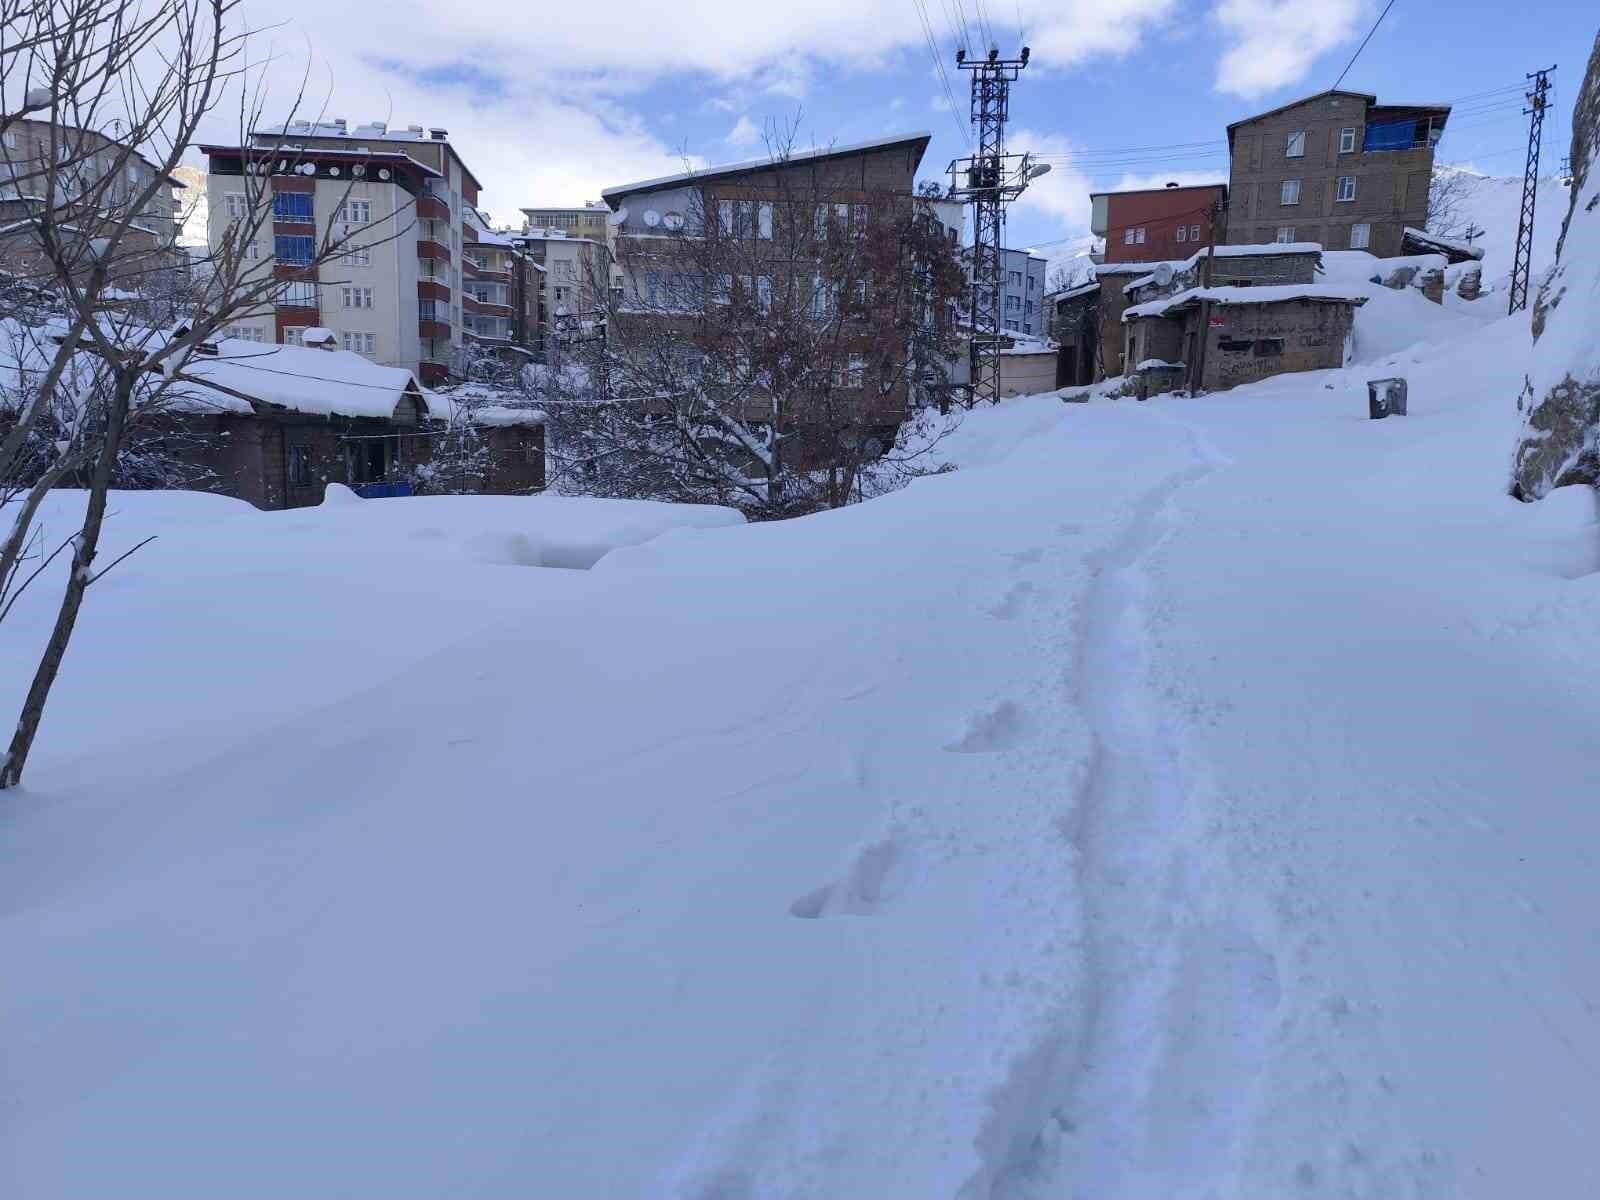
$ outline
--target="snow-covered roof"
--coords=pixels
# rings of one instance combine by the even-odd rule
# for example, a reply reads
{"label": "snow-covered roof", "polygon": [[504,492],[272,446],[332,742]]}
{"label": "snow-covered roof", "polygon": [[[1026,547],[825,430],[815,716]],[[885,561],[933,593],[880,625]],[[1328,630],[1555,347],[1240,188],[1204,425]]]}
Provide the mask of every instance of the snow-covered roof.
{"label": "snow-covered roof", "polygon": [[600,193],[607,203],[632,193],[752,171],[770,169],[775,166],[814,161],[883,149],[905,144],[921,143],[921,149],[925,149],[932,136],[929,131],[914,131],[861,142],[794,151],[780,157],[771,156],[729,164],[710,166],[605,189]]}
{"label": "snow-covered roof", "polygon": [[1201,249],[1184,261],[1183,267],[1193,266],[1206,256],[1213,256],[1218,258],[1314,254],[1320,254],[1324,248],[1321,243],[1310,242],[1269,243],[1208,246]]}
{"label": "snow-covered roof", "polygon": [[1098,291],[1100,287],[1100,282],[1096,279],[1055,293],[1052,298],[1055,302],[1072,299]]}
{"label": "snow-covered roof", "polygon": [[[239,412],[254,411],[241,397],[287,411],[326,416],[391,418],[407,394],[421,401],[427,415],[441,419],[448,414],[432,411],[409,369],[378,365],[356,353],[290,345],[274,345],[224,338],[216,343],[217,355],[191,355],[182,373],[196,382],[176,384],[174,390],[200,407]],[[224,392],[204,386],[208,381],[230,391]]]}
{"label": "snow-covered roof", "polygon": [[1451,238],[1426,232],[1412,227],[1405,227],[1403,231],[1403,240],[1425,247],[1433,248],[1457,261],[1465,259],[1480,260],[1484,257],[1484,249],[1462,239]]}
{"label": "snow-covered roof", "polygon": [[[1120,275],[1147,275],[1163,264],[1159,261],[1148,261],[1146,262],[1126,262],[1094,264],[1093,268],[1097,278]],[[1164,263],[1175,271],[1185,266],[1182,260],[1172,260]]]}
{"label": "snow-covered roof", "polygon": [[510,231],[498,231],[485,228],[477,230],[477,244],[509,248],[514,248],[513,235]]}
{"label": "snow-covered roof", "polygon": [[1331,285],[1305,284],[1289,284],[1254,287],[1221,287],[1195,288],[1128,308],[1123,314],[1123,321],[1141,317],[1159,317],[1204,301],[1224,306],[1241,306],[1303,300],[1313,300],[1358,305],[1365,304],[1368,298],[1364,293]]}
{"label": "snow-covered roof", "polygon": [[1180,370],[1185,369],[1185,364],[1181,362],[1171,362],[1153,358],[1140,361],[1135,367],[1135,371],[1164,370]]}

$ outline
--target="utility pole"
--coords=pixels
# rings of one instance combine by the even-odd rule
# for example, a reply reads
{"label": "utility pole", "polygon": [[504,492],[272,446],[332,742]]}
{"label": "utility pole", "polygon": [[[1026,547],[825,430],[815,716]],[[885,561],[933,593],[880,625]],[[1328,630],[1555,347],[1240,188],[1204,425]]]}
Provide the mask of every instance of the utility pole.
{"label": "utility pole", "polygon": [[999,353],[1001,330],[1005,204],[1020,195],[1030,180],[1049,171],[1049,164],[1035,164],[1029,155],[1007,155],[1003,133],[1008,116],[1009,88],[1028,64],[1031,50],[1023,46],[1019,59],[1000,59],[998,48],[992,46],[985,58],[968,62],[964,49],[956,50],[957,66],[971,72],[971,120],[979,132],[975,154],[949,164],[952,181],[950,196],[973,206],[971,382],[973,404],[983,401],[997,404],[1000,398]]}
{"label": "utility pole", "polygon": [[[1189,390],[1192,395],[1201,391],[1210,327],[1211,306],[1208,300],[1202,299],[1199,308],[1199,328],[1193,361],[1190,365],[1191,376]],[[1212,204],[1209,214],[1209,244],[1201,265],[1200,286],[1204,289],[1211,287],[1217,239],[1217,228],[1224,218],[1226,211],[1226,202],[1220,199]],[[1132,371],[1136,364],[1125,363],[1125,372]]]}
{"label": "utility pole", "polygon": [[1526,308],[1538,181],[1538,170],[1544,115],[1548,106],[1549,74],[1557,68],[1553,67],[1530,73],[1525,77],[1535,82],[1526,94],[1529,105],[1523,112],[1531,117],[1529,131],[1525,175],[1513,269],[1511,278],[1508,314],[1513,314]]}
{"label": "utility pole", "polygon": [[1476,238],[1483,235],[1486,231],[1481,227],[1474,223],[1469,223],[1463,232],[1463,236],[1469,245],[1474,243]]}

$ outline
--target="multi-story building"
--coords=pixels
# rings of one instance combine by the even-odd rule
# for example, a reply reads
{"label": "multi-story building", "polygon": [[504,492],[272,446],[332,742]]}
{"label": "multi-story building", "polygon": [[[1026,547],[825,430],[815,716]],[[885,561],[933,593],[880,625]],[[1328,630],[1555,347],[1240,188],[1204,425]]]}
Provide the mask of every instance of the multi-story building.
{"label": "multi-story building", "polygon": [[510,346],[531,349],[540,343],[539,325],[543,274],[511,232],[494,230],[478,210],[470,209],[463,259],[463,318],[466,337],[477,343],[490,346]]}
{"label": "multi-story building", "polygon": [[1381,257],[1401,255],[1405,227],[1425,228],[1435,148],[1449,115],[1449,105],[1378,105],[1375,95],[1332,89],[1229,125],[1230,197],[1226,241],[1233,244],[1316,242],[1329,249],[1363,249]]}
{"label": "multi-story building", "polygon": [[524,229],[529,230],[546,229],[558,231],[570,237],[584,238],[603,243],[608,240],[610,210],[604,202],[592,201],[580,207],[528,207],[521,210],[524,215]]}
{"label": "multi-story building", "polygon": [[1222,184],[1183,186],[1171,182],[1162,188],[1091,193],[1091,232],[1105,242],[1104,263],[1153,262],[1183,259],[1211,242],[1214,216],[1219,218],[1227,198],[1227,187]]}
{"label": "multi-story building", "polygon": [[[100,210],[117,217],[153,178],[157,168],[144,155],[97,132],[39,119],[23,118],[10,123],[0,136],[0,268],[22,276],[48,271],[36,226],[29,222],[47,202],[47,173],[54,181],[53,208],[68,233],[76,224],[69,219],[73,206],[81,203],[80,197],[95,196]],[[181,260],[175,248],[179,210],[173,191],[186,185],[170,175],[157,187],[144,207],[132,216],[119,253],[113,278],[147,272],[152,266],[175,265]],[[84,255],[85,269],[95,260]]]}
{"label": "multi-story building", "polygon": [[[870,270],[840,265],[855,258],[833,248],[872,244],[874,232],[913,215],[913,179],[932,135],[915,133],[668,176],[604,190],[602,196],[613,211],[613,238],[620,279],[618,324],[650,332],[715,373],[739,366],[718,362],[717,330],[743,332],[764,314],[783,308],[828,329],[837,314],[841,333],[829,342],[834,362],[806,364],[805,371],[831,378],[829,397],[865,443],[890,440],[907,413],[907,386],[902,365],[910,348],[875,345],[865,314],[872,312]],[[752,412],[771,411],[766,368],[750,364],[758,379],[745,396]],[[803,431],[821,420],[818,413],[799,410],[817,398],[810,392],[794,401],[782,419]],[[704,319],[713,306],[748,315],[719,322]],[[754,350],[761,339],[749,337],[744,344]],[[801,462],[811,452],[794,449]]]}
{"label": "multi-story building", "polygon": [[543,289],[542,303],[546,353],[551,347],[550,339],[573,335],[592,327],[605,305],[607,291],[612,286],[613,256],[606,240],[572,236],[552,227],[531,225],[511,237],[512,243],[525,254],[536,270]]}
{"label": "multi-story building", "polygon": [[[209,244],[216,248],[229,225],[246,217],[250,196],[271,197],[271,229],[245,251],[282,282],[273,305],[239,319],[235,336],[297,345],[305,327],[333,329],[344,347],[382,364],[407,367],[429,386],[446,379],[465,335],[463,246],[471,241],[467,213],[478,201],[479,183],[452,148],[446,129],[415,126],[390,131],[382,122],[352,128],[339,119],[327,123],[293,122],[285,127],[252,131],[249,146],[203,146],[208,158]],[[328,235],[351,244],[351,252],[316,266],[313,259]],[[266,178],[267,190],[244,186],[246,172]]]}
{"label": "multi-story building", "polygon": [[[1048,261],[1023,250],[1002,248],[1002,288],[1001,311],[1003,332],[1040,337],[1044,330],[1046,319],[1044,300]],[[968,250],[963,257],[970,287],[972,280],[972,255]]]}

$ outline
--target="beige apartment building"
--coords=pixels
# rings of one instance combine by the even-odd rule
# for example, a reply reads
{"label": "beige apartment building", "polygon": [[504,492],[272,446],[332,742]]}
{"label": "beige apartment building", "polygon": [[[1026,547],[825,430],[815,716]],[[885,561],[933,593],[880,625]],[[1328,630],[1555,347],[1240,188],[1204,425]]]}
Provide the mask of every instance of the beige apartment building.
{"label": "beige apartment building", "polygon": [[603,243],[608,241],[610,209],[603,202],[590,202],[580,207],[535,207],[523,208],[524,228],[528,230],[543,229],[556,230],[570,237],[584,238]]}
{"label": "beige apartment building", "polygon": [[[140,153],[96,132],[24,117],[13,122],[0,135],[0,268],[26,277],[47,270],[38,236],[26,219],[39,213],[46,200],[46,172],[54,177],[56,212],[76,197],[103,186],[104,204],[119,213],[154,177],[157,167]],[[113,274],[127,280],[150,269],[180,262],[174,250],[180,213],[173,190],[185,188],[183,181],[169,176],[132,220],[118,260],[127,270]],[[107,180],[112,172],[120,172],[120,178]]]}
{"label": "beige apartment building", "polygon": [[1449,105],[1380,105],[1372,94],[1332,89],[1229,125],[1230,175],[1226,242],[1232,244],[1317,242],[1329,250],[1363,249],[1381,257],[1400,256],[1405,227],[1425,228],[1435,148],[1450,113]]}
{"label": "beige apartment building", "polygon": [[615,273],[612,251],[606,240],[569,236],[554,228],[528,225],[520,234],[512,236],[513,242],[540,271],[547,353],[551,348],[549,338],[580,335],[591,328],[605,303],[605,292],[611,285]]}
{"label": "beige apartment building", "polygon": [[[203,146],[208,159],[208,242],[215,248],[229,225],[245,217],[247,198],[254,191],[273,210],[247,254],[281,282],[273,304],[241,319],[232,329],[235,337],[297,345],[306,327],[334,330],[342,347],[381,364],[411,369],[426,386],[448,377],[467,332],[466,316],[484,312],[477,301],[466,300],[467,248],[477,235],[467,215],[478,200],[479,183],[452,148],[446,129],[415,126],[393,131],[380,122],[353,128],[337,119],[326,123],[294,122],[285,127],[252,132],[249,146]],[[352,252],[318,267],[310,264],[330,231],[335,239],[349,239]],[[267,178],[266,192],[244,186],[247,172]]]}

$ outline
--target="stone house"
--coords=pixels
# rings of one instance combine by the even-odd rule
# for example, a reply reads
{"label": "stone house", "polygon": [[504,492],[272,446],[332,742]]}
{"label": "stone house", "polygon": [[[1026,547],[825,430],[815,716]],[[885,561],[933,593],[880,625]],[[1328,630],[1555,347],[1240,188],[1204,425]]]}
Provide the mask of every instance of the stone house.
{"label": "stone house", "polygon": [[1144,395],[1183,386],[1206,391],[1223,390],[1279,374],[1341,367],[1346,360],[1355,309],[1366,302],[1366,297],[1349,289],[1313,284],[1283,284],[1250,287],[1222,286],[1192,288],[1129,307],[1124,313],[1125,355]]}
{"label": "stone house", "polygon": [[1049,298],[1050,320],[1048,335],[1058,343],[1057,387],[1088,385],[1103,377],[1100,373],[1102,358],[1101,327],[1102,284],[1096,279],[1054,294]]}
{"label": "stone house", "polygon": [[1226,242],[1233,244],[1276,242],[1317,242],[1329,249],[1362,249],[1384,258],[1401,255],[1405,228],[1425,227],[1436,145],[1450,115],[1449,105],[1380,105],[1372,94],[1332,89],[1229,124],[1230,176]]}

